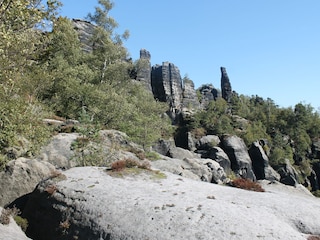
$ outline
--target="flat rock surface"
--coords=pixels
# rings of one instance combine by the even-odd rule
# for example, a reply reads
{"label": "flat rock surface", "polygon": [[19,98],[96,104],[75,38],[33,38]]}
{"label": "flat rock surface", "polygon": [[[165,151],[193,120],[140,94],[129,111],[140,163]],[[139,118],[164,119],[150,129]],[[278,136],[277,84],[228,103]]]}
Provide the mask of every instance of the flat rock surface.
{"label": "flat rock surface", "polygon": [[281,184],[270,184],[266,181],[261,183],[267,192],[255,192],[224,186],[191,180],[169,173],[165,173],[166,178],[161,174],[144,172],[137,174],[128,174],[116,173],[111,176],[104,168],[88,167],[70,169],[64,172],[67,179],[57,183],[57,191],[51,196],[71,207],[81,209],[82,217],[92,223],[98,229],[103,229],[109,239],[213,239],[217,240],[232,239],[299,239],[304,240],[311,234],[320,234],[320,200],[307,193],[302,187],[295,188],[285,186]]}

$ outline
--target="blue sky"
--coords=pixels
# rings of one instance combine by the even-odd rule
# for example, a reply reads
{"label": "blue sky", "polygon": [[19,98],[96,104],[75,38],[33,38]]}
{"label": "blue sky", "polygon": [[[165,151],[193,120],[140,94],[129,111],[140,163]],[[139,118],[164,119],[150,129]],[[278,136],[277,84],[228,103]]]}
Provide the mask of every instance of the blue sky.
{"label": "blue sky", "polygon": [[[159,1],[147,0],[114,0],[115,5],[110,14],[120,25],[116,32],[121,33],[127,28],[130,32],[130,38],[124,43],[134,61],[138,59],[140,49],[144,48],[150,51],[152,64],[160,64],[165,61],[173,62],[180,70],[182,78],[185,74],[195,82],[196,88],[206,83],[210,83],[220,89],[220,66],[226,67],[233,89],[240,94],[251,96],[256,94],[264,98],[270,98],[281,107],[289,107],[301,102],[307,104],[311,104],[317,111],[320,105],[320,0],[303,1],[299,0],[202,0],[198,1],[184,0],[163,0]],[[62,0],[64,5],[61,10],[61,15],[71,18],[84,18],[89,12],[93,13],[99,1],[77,0]]]}

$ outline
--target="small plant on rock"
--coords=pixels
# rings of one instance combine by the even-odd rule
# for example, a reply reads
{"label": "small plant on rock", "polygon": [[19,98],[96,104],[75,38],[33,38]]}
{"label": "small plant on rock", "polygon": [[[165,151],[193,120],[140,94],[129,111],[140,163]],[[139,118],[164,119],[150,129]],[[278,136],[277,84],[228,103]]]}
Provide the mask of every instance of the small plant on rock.
{"label": "small plant on rock", "polygon": [[230,182],[230,184],[231,186],[247,190],[259,192],[263,192],[265,191],[261,186],[259,183],[251,181],[250,179],[241,178],[237,178]]}
{"label": "small plant on rock", "polygon": [[113,162],[111,165],[112,172],[113,171],[119,171],[123,170],[126,166],[126,161],[124,160],[120,160]]}
{"label": "small plant on rock", "polygon": [[21,214],[20,210],[18,208],[14,207],[15,208],[10,208],[2,209],[2,211],[0,217],[0,224],[6,225],[10,224],[10,217],[12,217],[14,219],[18,226],[20,226],[23,231],[25,232],[28,226],[28,221],[25,219],[19,216],[19,214]]}
{"label": "small plant on rock", "polygon": [[151,166],[149,162],[150,161],[140,161],[142,162],[133,159],[127,158],[129,159],[120,160],[116,161],[111,164],[111,167],[112,171],[121,171],[125,169],[126,168],[137,168],[150,170]]}

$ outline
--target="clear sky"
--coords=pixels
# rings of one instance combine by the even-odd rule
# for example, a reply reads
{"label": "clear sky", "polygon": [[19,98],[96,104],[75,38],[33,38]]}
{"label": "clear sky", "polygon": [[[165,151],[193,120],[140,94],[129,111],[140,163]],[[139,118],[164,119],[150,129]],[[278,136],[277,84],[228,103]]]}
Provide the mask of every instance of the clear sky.
{"label": "clear sky", "polygon": [[[150,51],[152,65],[168,61],[174,63],[180,70],[182,78],[186,75],[195,82],[196,88],[206,83],[210,83],[220,89],[220,66],[226,67],[233,89],[240,94],[250,96],[256,94],[264,98],[270,98],[281,107],[293,106],[298,103],[311,104],[317,111],[320,105],[320,0],[314,0],[211,0],[201,0],[197,1],[185,0],[114,0],[115,5],[110,14],[120,25],[117,32],[121,33],[127,28],[130,32],[130,38],[124,43],[134,61],[138,59],[140,49],[144,48]],[[61,15],[71,18],[84,18],[89,12],[94,13],[94,7],[98,5],[98,0],[62,0],[63,6],[61,10]]]}

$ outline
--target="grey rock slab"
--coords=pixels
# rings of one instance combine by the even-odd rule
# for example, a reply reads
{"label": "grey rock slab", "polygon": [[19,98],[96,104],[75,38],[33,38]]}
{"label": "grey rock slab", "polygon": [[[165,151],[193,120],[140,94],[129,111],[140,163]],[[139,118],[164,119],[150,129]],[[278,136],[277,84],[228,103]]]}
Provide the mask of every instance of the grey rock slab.
{"label": "grey rock slab", "polygon": [[[320,200],[301,192],[296,192],[294,188],[280,188],[271,184],[266,184],[266,192],[253,192],[225,186],[196,181],[167,173],[165,179],[159,179],[151,177],[147,174],[133,176],[113,177],[108,175],[104,168],[88,167],[70,169],[64,172],[68,179],[56,183],[57,190],[52,196],[41,199],[41,189],[45,189],[47,183],[43,182],[34,193],[34,206],[30,201],[29,212],[37,212],[36,222],[44,225],[39,226],[43,231],[47,231],[46,227],[54,228],[59,227],[54,225],[46,226],[46,222],[42,218],[48,215],[53,208],[70,220],[70,226],[68,236],[81,235],[85,239],[96,239],[101,236],[107,239],[245,239],[290,239],[305,240],[307,234],[320,234],[320,216],[314,213],[320,212]],[[45,239],[54,239],[54,233]],[[88,230],[82,232],[82,228]],[[53,205],[48,204],[51,200]]]}

